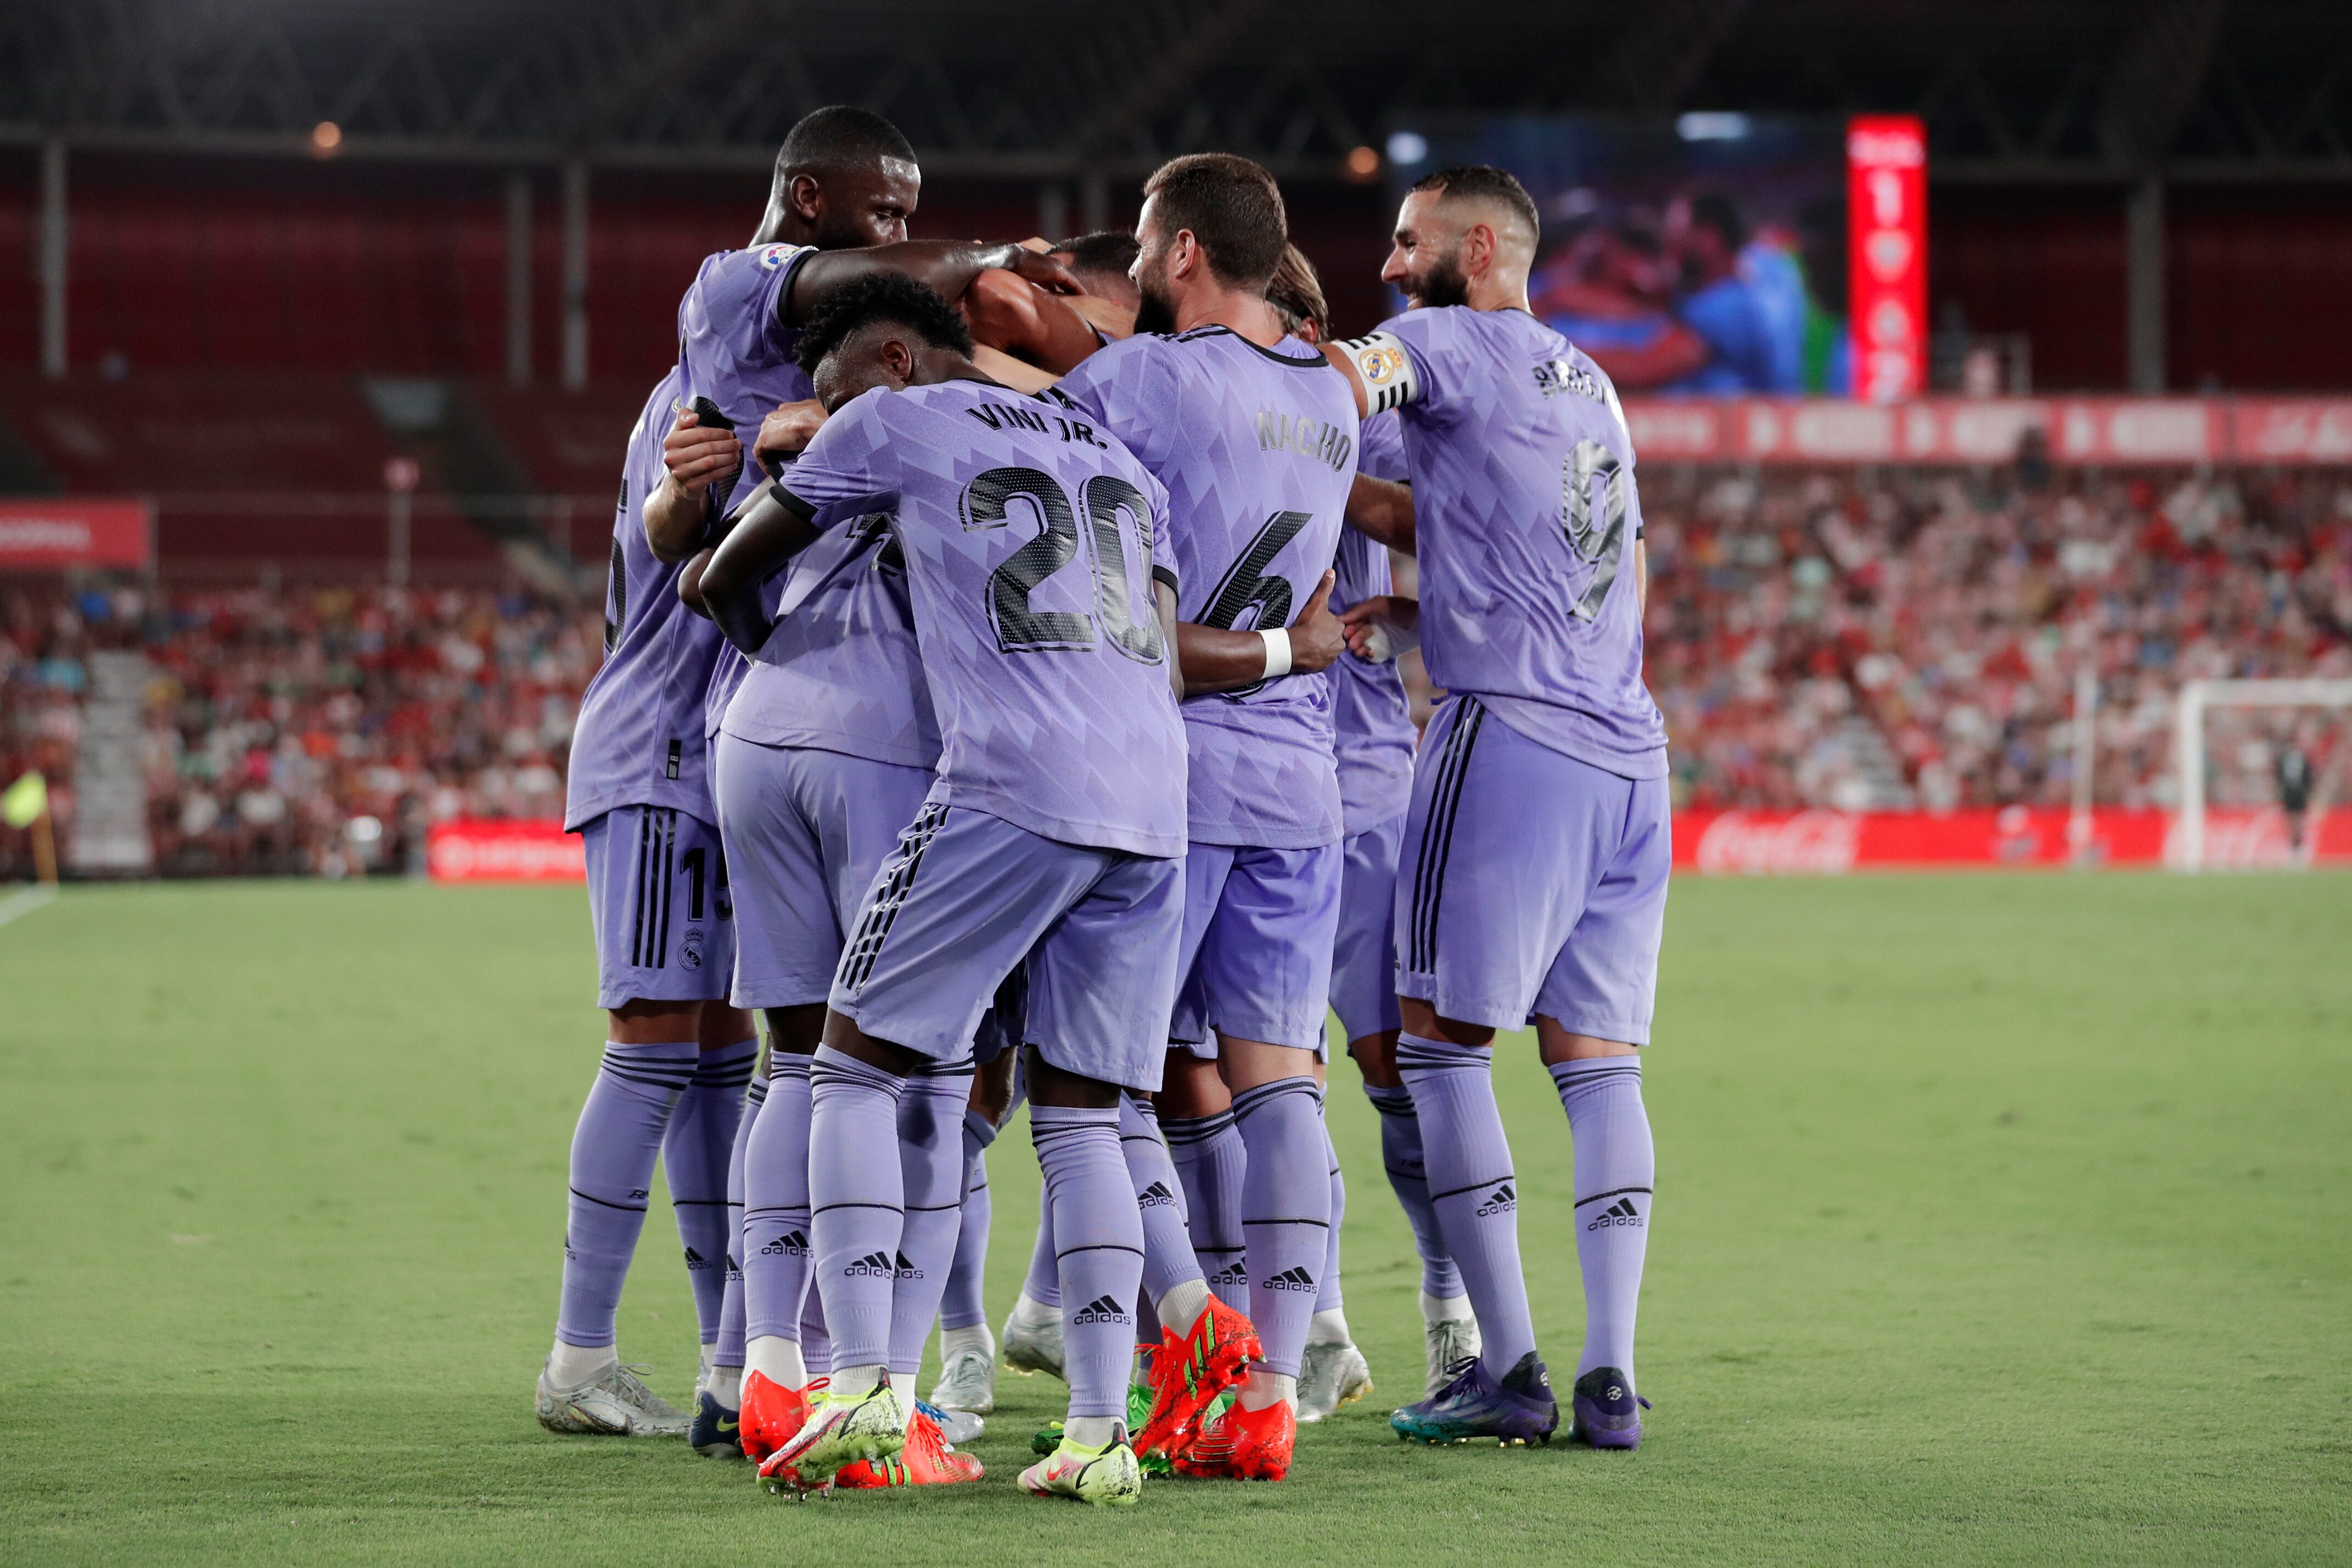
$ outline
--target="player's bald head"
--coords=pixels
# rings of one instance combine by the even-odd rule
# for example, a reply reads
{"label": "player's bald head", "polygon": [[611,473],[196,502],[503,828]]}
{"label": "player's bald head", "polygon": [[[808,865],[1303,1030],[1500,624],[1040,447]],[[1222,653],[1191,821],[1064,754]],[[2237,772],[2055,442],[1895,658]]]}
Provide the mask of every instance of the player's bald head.
{"label": "player's bald head", "polygon": [[796,122],[786,136],[775,161],[776,178],[781,182],[803,173],[819,176],[870,168],[888,159],[914,165],[917,160],[912,145],[891,121],[880,114],[856,106],[835,105],[814,110]]}
{"label": "player's bald head", "polygon": [[1460,232],[1475,223],[1485,223],[1495,232],[1499,246],[1532,257],[1540,237],[1540,221],[1536,204],[1522,184],[1508,172],[1490,166],[1475,165],[1444,169],[1415,183],[1411,191],[1432,196],[1431,213]]}
{"label": "player's bald head", "polygon": [[783,239],[833,249],[892,243],[906,238],[906,222],[919,197],[920,175],[913,147],[893,123],[877,113],[853,106],[838,105],[814,110],[792,127],[776,156],[770,204],[753,244]]}

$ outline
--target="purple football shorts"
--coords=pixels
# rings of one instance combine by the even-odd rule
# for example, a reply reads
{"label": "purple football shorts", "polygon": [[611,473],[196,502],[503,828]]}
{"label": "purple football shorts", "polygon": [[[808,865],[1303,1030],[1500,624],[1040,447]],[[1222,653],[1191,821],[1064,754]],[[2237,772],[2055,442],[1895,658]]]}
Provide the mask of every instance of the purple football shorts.
{"label": "purple football shorts", "polygon": [[868,1035],[942,1061],[961,1059],[1005,978],[1019,966],[1026,972],[1023,1040],[1064,1071],[1133,1089],[1158,1088],[1166,1048],[1160,1024],[1173,1005],[1177,943],[1182,925],[1184,862],[1052,841],[980,810],[933,801],[924,805],[875,875],[844,949],[829,1000]]}
{"label": "purple football shorts", "polygon": [[1407,818],[1400,814],[1342,841],[1344,857],[1338,925],[1331,967],[1329,1002],[1349,1042],[1402,1028],[1396,997],[1394,902],[1399,851]]}
{"label": "purple football shorts", "polygon": [[738,898],[732,1000],[740,1008],[766,1009],[824,1003],[845,936],[877,870],[919,810],[937,776],[929,769],[863,758],[815,748],[770,747],[722,733],[714,743],[713,788]]}
{"label": "purple football shorts", "polygon": [[1394,898],[1398,993],[1429,1002],[1442,1018],[1502,1029],[1521,1029],[1536,1015],[1549,1017],[1572,1032],[1642,1046],[1649,1040],[1671,861],[1668,781],[1626,779],[1519,735],[1471,695],[1446,702],[1432,721],[1418,754]]}
{"label": "purple football shorts", "polygon": [[599,1005],[609,1011],[633,1001],[698,1001],[725,998],[738,942],[720,837],[715,827],[677,809],[638,805],[614,808],[583,827],[592,919],[599,962]]}
{"label": "purple football shorts", "polygon": [[1339,842],[1306,849],[1250,848],[1194,842],[1186,853],[1181,940],[1176,957],[1181,980],[1168,1039],[1206,1059],[1217,1056],[1216,1034],[1323,1052],[1327,1047],[1325,1026],[1330,989],[1334,942],[1340,916],[1343,852]]}

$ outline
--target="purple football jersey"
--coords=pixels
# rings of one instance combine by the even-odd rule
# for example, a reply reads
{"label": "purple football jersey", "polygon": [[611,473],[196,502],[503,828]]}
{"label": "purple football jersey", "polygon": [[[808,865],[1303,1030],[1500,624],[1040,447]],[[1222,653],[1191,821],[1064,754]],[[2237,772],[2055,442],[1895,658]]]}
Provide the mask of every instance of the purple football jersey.
{"label": "purple football jersey", "polygon": [[1160,858],[1186,851],[1184,731],[1171,691],[1152,579],[1178,583],[1168,559],[1166,492],[1126,450],[1070,413],[986,382],[958,381],[899,392],[874,390],[838,409],[779,486],[786,502],[825,530],[884,512],[906,560],[920,653],[944,745],[932,800],[986,812],[1048,839]]}
{"label": "purple football jersey", "polygon": [[[1349,651],[1331,666],[1332,713],[1336,759],[1345,831],[1351,836],[1397,818],[1406,810],[1410,800],[1413,750],[1418,738],[1406,693],[1394,660],[1373,664]],[[1337,614],[1360,601],[1392,592],[1391,567],[1387,548],[1349,528],[1341,531],[1331,610]]]}
{"label": "purple football jersey", "polygon": [[814,747],[877,761],[935,769],[940,756],[940,736],[916,639],[903,555],[887,534],[888,517],[876,513],[840,526],[795,560],[782,580],[779,610],[786,617],[737,689],[721,722],[725,733],[763,745]]}
{"label": "purple football jersey", "polygon": [[[779,404],[813,397],[810,382],[794,361],[799,330],[783,323],[779,310],[801,261],[814,247],[773,244],[711,254],[706,258],[679,304],[677,318],[679,356],[677,408],[691,408],[701,399],[716,406],[744,445],[744,467],[714,482],[711,493],[719,512],[733,505],[740,489],[760,481],[750,452],[761,421]],[[716,735],[749,666],[740,654],[723,643],[705,697],[705,734]]]}
{"label": "purple football jersey", "polygon": [[[1350,391],[1318,351],[1292,337],[1267,350],[1220,326],[1173,336],[1139,336],[1105,346],[1060,381],[1056,392],[1130,449],[1168,490],[1175,564],[1183,584],[1180,620],[1237,631],[1286,626],[1334,560],[1354,463],[1357,422]],[[1190,837],[1202,842],[1297,850],[1339,841],[1343,827],[1333,753],[1332,681],[1323,673],[1289,674],[1237,691],[1189,697],[1182,706],[1189,744]]]}
{"label": "purple football jersey", "polygon": [[1631,557],[1642,528],[1632,444],[1612,384],[1591,360],[1527,312],[1449,307],[1411,310],[1345,347],[1364,379],[1373,412],[1398,410],[1414,492],[1423,651],[1432,682],[1447,692],[1478,694],[1497,716],[1535,741],[1628,779],[1662,778],[1667,771],[1664,719],[1642,680],[1643,634]]}
{"label": "purple football jersey", "polygon": [[678,378],[673,371],[653,390],[630,436],[614,524],[605,615],[605,658],[583,696],[570,752],[564,827],[572,831],[616,807],[643,804],[682,810],[706,822],[716,822],[709,789],[703,700],[719,652],[726,645],[714,624],[684,610],[675,592],[678,567],[656,559],[646,538],[641,507],[664,474],[661,442],[668,428]]}
{"label": "purple football jersey", "polygon": [[1399,483],[1410,483],[1410,468],[1404,452],[1402,422],[1394,410],[1380,413],[1363,420],[1359,433],[1358,470],[1368,477]]}

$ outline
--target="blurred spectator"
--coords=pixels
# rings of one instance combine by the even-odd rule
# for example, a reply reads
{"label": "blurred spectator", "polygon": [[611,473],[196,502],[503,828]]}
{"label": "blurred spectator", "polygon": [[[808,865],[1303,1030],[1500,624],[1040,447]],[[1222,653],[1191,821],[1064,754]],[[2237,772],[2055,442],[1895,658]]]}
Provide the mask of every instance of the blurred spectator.
{"label": "blurred spectator", "polygon": [[[602,654],[598,614],[519,591],[350,590],[88,594],[0,589],[0,775],[37,765],[57,779],[70,779],[83,657],[96,646],[142,647],[155,668],[147,707],[149,804],[158,869],[164,874],[352,874],[406,868],[429,821],[457,815],[549,818],[562,814],[564,761],[579,696]],[[61,827],[70,815],[70,789],[58,810]]]}
{"label": "blurred spectator", "polygon": [[[1644,507],[1653,577],[1647,627],[1647,675],[1667,717],[1679,800],[1699,806],[1929,807],[2066,802],[2071,788],[2074,674],[2087,662],[2100,678],[2096,800],[2134,807],[2173,803],[2172,707],[2179,683],[2191,677],[2352,674],[2352,486],[2336,475],[2193,479],[2054,477],[2038,490],[1958,474],[1745,476],[1659,469],[1645,476]],[[2268,750],[2254,763],[2229,757],[2216,802],[2267,800]]]}
{"label": "blurred spectator", "polygon": [[[2025,486],[2006,474],[1706,471],[1659,466],[1643,474],[1651,573],[1646,674],[1667,718],[1677,804],[1696,807],[1952,808],[2070,800],[2074,675],[2087,664],[2101,681],[2095,798],[2101,804],[2163,807],[2174,802],[2172,726],[2178,683],[2191,676],[2352,675],[2352,482],[2336,475],[2098,477],[2038,465]],[[602,654],[599,614],[522,591],[142,591],[0,586],[0,784],[34,766],[49,775],[61,839],[72,815],[71,776],[91,649],[142,647],[156,669],[148,706],[150,822],[162,873],[357,874],[412,867],[431,821],[459,815],[557,818],[577,699]],[[2214,803],[2274,803],[2283,753],[2299,748],[2315,778],[2332,777],[2344,726],[2334,715],[2215,714],[2208,737]],[[0,832],[0,878],[28,875],[24,834]]]}

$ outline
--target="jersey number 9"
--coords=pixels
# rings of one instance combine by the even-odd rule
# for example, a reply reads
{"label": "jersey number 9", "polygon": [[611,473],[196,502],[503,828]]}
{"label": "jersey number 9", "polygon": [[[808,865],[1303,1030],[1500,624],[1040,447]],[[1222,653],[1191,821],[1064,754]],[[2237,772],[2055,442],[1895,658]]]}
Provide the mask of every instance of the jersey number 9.
{"label": "jersey number 9", "polygon": [[1598,616],[1618,572],[1622,555],[1627,504],[1624,472],[1617,458],[1602,444],[1588,439],[1580,441],[1569,455],[1564,467],[1563,513],[1566,539],[1575,558],[1596,567],[1586,591],[1570,609],[1575,617],[1589,623]]}

